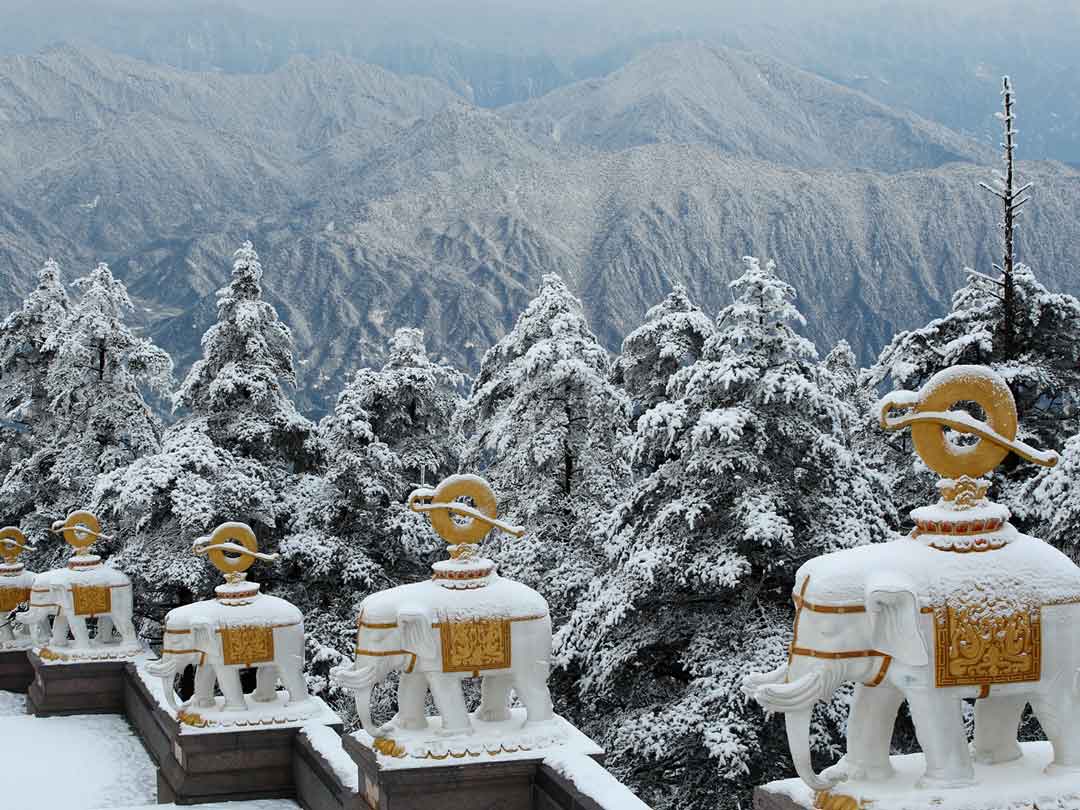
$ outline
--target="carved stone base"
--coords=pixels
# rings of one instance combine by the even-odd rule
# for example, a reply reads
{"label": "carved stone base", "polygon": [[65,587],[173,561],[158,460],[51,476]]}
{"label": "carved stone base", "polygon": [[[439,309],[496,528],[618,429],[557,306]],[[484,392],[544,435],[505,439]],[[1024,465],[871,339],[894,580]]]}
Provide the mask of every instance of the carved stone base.
{"label": "carved stone base", "polygon": [[926,767],[922,754],[892,756],[891,761],[896,773],[891,779],[877,782],[841,782],[825,793],[814,794],[800,779],[779,780],[757,788],[754,793],[754,810],[928,810],[1035,810],[1039,808],[1080,808],[1080,770],[1064,771],[1047,767],[1052,758],[1052,748],[1048,742],[1021,742],[1023,755],[1019,760],[995,765],[975,764],[975,784],[969,787],[943,789],[916,786]]}
{"label": "carved stone base", "polygon": [[[398,757],[376,753],[372,746],[372,738],[361,731],[343,738],[344,747],[359,766],[359,792],[371,807],[380,810],[429,810],[442,807],[495,808],[502,810],[535,810],[541,797],[537,785],[543,759],[553,751],[573,750],[602,760],[603,750],[563,719],[557,717],[538,731],[522,729],[516,733],[508,731],[503,745],[494,745],[481,733],[462,738],[450,737],[431,743],[420,740],[424,733],[402,734],[402,746],[408,753]],[[547,740],[551,745],[526,749],[522,743],[526,740],[537,742]],[[545,793],[543,808],[563,807]],[[517,708],[512,715],[517,720],[524,720],[523,710]],[[570,785],[562,789],[568,796],[575,792]],[[437,717],[428,721],[433,728],[439,726]],[[432,755],[422,756],[429,749]]]}
{"label": "carved stone base", "polygon": [[[335,772],[333,765],[324,754],[312,743],[307,734],[299,732],[294,739],[293,774],[298,802],[306,810],[369,810],[369,805],[353,788],[355,781],[351,785],[345,784],[341,774]],[[356,769],[354,764],[351,769],[354,778]]]}
{"label": "carved stone base", "polygon": [[73,663],[52,663],[42,659],[35,650],[26,654],[33,671],[33,680],[29,687],[27,705],[27,711],[38,716],[108,713],[122,713],[124,709],[124,692],[123,675],[126,661],[104,661]]}
{"label": "carved stone base", "polygon": [[[199,729],[180,724],[135,667],[129,665],[124,678],[124,698],[126,714],[158,767],[158,800],[162,803],[170,802],[180,805],[269,798],[290,798],[296,795],[293,764],[294,741],[302,722],[266,728],[237,730],[215,728]],[[322,723],[341,731],[341,721],[317,698],[310,698],[322,705],[319,717],[308,721]]]}
{"label": "carved stone base", "polygon": [[34,671],[26,651],[7,651],[0,653],[0,691],[5,691],[25,693],[34,679]]}

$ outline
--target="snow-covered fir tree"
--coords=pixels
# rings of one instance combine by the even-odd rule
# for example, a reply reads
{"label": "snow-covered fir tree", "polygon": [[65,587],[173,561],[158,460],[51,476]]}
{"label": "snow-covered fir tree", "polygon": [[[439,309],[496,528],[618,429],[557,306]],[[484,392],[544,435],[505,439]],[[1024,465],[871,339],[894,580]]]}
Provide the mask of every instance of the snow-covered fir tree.
{"label": "snow-covered fir tree", "polygon": [[458,393],[464,382],[464,375],[453,367],[431,361],[426,353],[422,329],[405,328],[397,330],[391,342],[388,360],[381,370],[363,369],[358,371],[349,387],[357,405],[367,413],[375,434],[387,442],[402,464],[402,474],[408,482],[434,484],[457,469],[461,440],[453,424],[453,418],[462,401]]}
{"label": "snow-covered fir tree", "polygon": [[668,382],[677,370],[693,363],[699,358],[705,342],[713,330],[713,322],[690,300],[683,286],[675,286],[663,301],[649,309],[642,324],[624,339],[620,354],[612,363],[612,380],[626,390],[631,399],[635,420],[643,413],[666,399]]}
{"label": "snow-covered fir tree", "polygon": [[0,460],[0,483],[16,459],[27,457],[47,433],[50,419],[45,380],[54,353],[45,349],[45,344],[66,318],[69,301],[58,264],[49,258],[38,273],[38,285],[24,300],[21,307],[0,322]]}
{"label": "snow-covered fir tree", "polygon": [[[790,586],[797,565],[828,550],[884,539],[890,528],[891,508],[883,482],[847,447],[844,425],[852,419],[849,406],[819,383],[822,371],[812,344],[793,330],[803,319],[793,304],[794,290],[776,276],[773,266],[748,257],[744,274],[731,284],[736,300],[723,310],[698,362],[675,373],[668,388],[669,398],[640,418],[633,441],[634,461],[652,472],[634,483],[606,526],[608,563],[557,638],[560,662],[579,676],[582,719],[616,756],[611,765],[657,808],[734,808],[745,800],[741,786],[784,773],[783,733],[746,702],[740,691],[741,676],[749,670],[767,671],[779,663],[791,623]],[[819,740],[835,740],[843,708],[835,703],[818,728]]]}
{"label": "snow-covered fir tree", "polygon": [[297,463],[306,463],[309,450],[307,444],[315,425],[299,414],[283,385],[295,386],[294,343],[289,327],[281,322],[274,307],[262,297],[262,266],[251,242],[247,242],[235,252],[231,283],[217,293],[218,320],[204,335],[202,341],[203,357],[195,363],[175,395],[176,403],[204,419],[217,444],[248,457],[286,457]]}
{"label": "snow-covered fir tree", "polygon": [[[74,281],[80,295],[45,342],[42,351],[51,357],[43,382],[50,415],[48,433],[37,440],[33,454],[15,465],[0,488],[0,509],[12,518],[23,518],[24,529],[37,533],[75,508],[90,506],[97,476],[120,469],[142,456],[159,450],[161,423],[143,398],[144,389],[166,394],[172,384],[172,362],[167,353],[145,338],[137,336],[125,320],[134,307],[123,283],[114,277],[106,264],[100,264],[86,276]],[[50,278],[47,295],[54,310],[60,307],[58,292]]]}
{"label": "snow-covered fir tree", "polygon": [[628,474],[621,449],[628,430],[629,405],[625,394],[609,381],[610,359],[589,328],[580,304],[557,275],[545,275],[540,290],[511,331],[485,354],[471,393],[460,413],[466,441],[460,469],[484,475],[492,483],[507,520],[524,525],[529,533],[522,539],[493,537],[487,549],[499,563],[501,572],[537,588],[547,597],[556,616],[567,613],[573,598],[591,579],[597,557],[592,523],[615,503]]}

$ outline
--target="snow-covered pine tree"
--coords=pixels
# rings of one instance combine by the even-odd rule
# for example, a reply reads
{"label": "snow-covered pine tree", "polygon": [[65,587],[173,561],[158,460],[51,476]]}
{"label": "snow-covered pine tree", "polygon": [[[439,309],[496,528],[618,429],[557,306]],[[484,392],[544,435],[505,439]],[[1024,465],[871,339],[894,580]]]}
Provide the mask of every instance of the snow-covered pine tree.
{"label": "snow-covered pine tree", "polygon": [[[996,278],[967,269],[968,282],[953,295],[951,311],[920,328],[899,333],[881,353],[871,372],[871,384],[884,388],[916,390],[937,371],[956,364],[989,365],[1007,381],[1015,396],[1020,422],[1019,437],[1039,447],[1059,447],[1080,429],[1080,302],[1072,295],[1048,291],[1029,267],[1017,261],[1013,236],[1030,184],[1017,189],[1013,161],[1015,137],[1012,89],[1006,76],[1003,89],[1005,138],[1004,147],[1005,174],[996,172],[993,185],[982,184],[1002,201],[1003,264],[994,266]],[[923,492],[919,504],[932,496],[933,479],[910,452],[910,442],[891,436],[881,439],[886,466],[896,468],[905,488]],[[1033,473],[1030,464],[1001,470],[1004,500],[1013,508],[1021,505],[1013,496],[1017,481]]]}
{"label": "snow-covered pine tree", "polygon": [[426,482],[431,485],[457,469],[461,439],[451,422],[462,400],[457,391],[464,385],[464,375],[453,367],[431,361],[426,353],[422,329],[404,328],[396,331],[391,341],[389,358],[381,370],[360,369],[349,386],[359,406],[368,414],[374,433],[386,443],[400,460],[404,479],[411,484]]}
{"label": "snow-covered pine tree", "polygon": [[620,355],[612,362],[612,380],[626,390],[631,399],[635,421],[643,413],[667,399],[667,385],[673,374],[681,368],[696,362],[707,339],[713,332],[713,323],[689,298],[684,288],[677,284],[663,301],[649,309],[642,324],[624,339]]}
{"label": "snow-covered pine tree", "polygon": [[483,474],[493,485],[506,520],[524,525],[529,533],[521,539],[495,537],[487,543],[502,572],[536,588],[547,597],[556,616],[566,615],[576,595],[592,577],[597,556],[592,522],[615,504],[628,475],[621,448],[627,434],[629,403],[624,393],[609,381],[609,356],[589,329],[580,303],[557,275],[545,275],[539,291],[511,331],[485,354],[470,396],[460,412],[466,442],[461,464],[462,471]]}
{"label": "snow-covered pine tree", "polygon": [[62,281],[59,265],[49,258],[38,273],[38,285],[24,300],[20,309],[10,314],[0,325],[0,447],[0,483],[16,460],[30,455],[38,439],[47,433],[46,425],[50,419],[45,381],[52,354],[44,348],[51,335],[61,326],[67,315],[69,300]]}
{"label": "snow-covered pine tree", "polygon": [[124,319],[134,308],[123,283],[114,277],[106,264],[101,264],[74,284],[81,292],[55,331],[46,338],[42,351],[51,356],[43,382],[50,415],[48,435],[37,436],[33,454],[13,467],[0,490],[0,510],[13,519],[21,519],[27,533],[40,534],[53,520],[64,517],[71,509],[89,505],[97,475],[111,472],[159,448],[161,423],[144,400],[142,390],[167,391],[172,381],[172,362],[167,353],[147,339],[136,336]]}
{"label": "snow-covered pine tree", "polygon": [[[608,563],[556,638],[561,663],[579,673],[582,717],[615,757],[611,765],[657,808],[733,808],[750,804],[744,786],[784,773],[783,733],[746,702],[739,689],[743,673],[777,666],[791,625],[790,587],[796,566],[825,551],[884,539],[890,528],[891,506],[882,480],[845,446],[844,424],[851,420],[847,405],[819,384],[820,370],[812,344],[792,329],[804,320],[793,304],[794,290],[776,276],[773,266],[748,257],[744,274],[731,284],[736,300],[723,310],[698,362],[675,373],[668,388],[670,398],[640,418],[632,445],[636,463],[654,471],[636,482],[607,522]],[[818,740],[835,739],[842,708],[835,703],[818,730]]]}
{"label": "snow-covered pine tree", "polygon": [[279,318],[273,306],[262,298],[262,267],[251,241],[235,251],[231,282],[217,293],[218,320],[204,335],[202,341],[203,357],[194,364],[175,396],[176,403],[204,419],[216,444],[247,457],[286,458],[300,465],[307,464],[310,450],[308,441],[314,431],[314,425],[298,413],[282,384],[295,385],[294,346],[291,331]]}

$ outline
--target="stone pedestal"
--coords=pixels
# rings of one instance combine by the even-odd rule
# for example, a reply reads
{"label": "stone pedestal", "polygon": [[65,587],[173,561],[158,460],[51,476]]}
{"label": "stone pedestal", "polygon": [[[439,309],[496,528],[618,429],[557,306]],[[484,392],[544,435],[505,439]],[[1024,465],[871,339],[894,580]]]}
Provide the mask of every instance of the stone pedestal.
{"label": "stone pedestal", "polygon": [[27,711],[38,716],[108,713],[124,713],[124,684],[123,675],[127,660],[84,661],[76,663],[49,663],[33,650],[26,654],[33,671],[33,680],[28,689]]}
{"label": "stone pedestal", "polygon": [[34,670],[29,660],[27,651],[23,650],[0,651],[0,691],[26,693],[34,678]]}
{"label": "stone pedestal", "polygon": [[[306,733],[300,732],[294,739],[293,776],[296,787],[296,798],[305,810],[370,810],[368,804],[355,790],[356,765],[350,762],[353,780],[350,784],[346,784],[342,774],[336,772],[334,765],[325,754],[314,745]],[[337,755],[344,753],[339,750]]]}
{"label": "stone pedestal", "polygon": [[[473,737],[445,739],[446,752],[439,756],[416,757],[415,753],[426,747],[405,735],[400,738],[414,754],[401,757],[390,757],[374,752],[370,737],[361,732],[343,737],[343,746],[359,767],[359,793],[371,808],[379,810],[427,810],[456,807],[507,810],[533,810],[538,807],[549,808],[574,807],[573,796],[578,795],[571,785],[560,784],[557,775],[547,775],[550,790],[543,790],[542,762],[549,753],[572,751],[603,760],[603,750],[564,719],[557,717],[552,721],[550,735],[540,734],[535,738],[550,737],[559,741],[547,746],[517,744],[513,736],[507,736],[504,748],[493,744],[480,733]],[[509,724],[519,726],[524,719],[523,709],[514,709],[511,714],[517,719]],[[530,731],[518,731],[522,739],[530,739]],[[431,743],[440,745],[439,737],[432,737]],[[438,725],[438,717],[428,719]],[[424,736],[413,731],[412,737]]]}
{"label": "stone pedestal", "polygon": [[[293,764],[294,740],[303,722],[256,729],[233,730],[219,729],[196,729],[181,725],[161,703],[135,666],[129,666],[124,676],[124,701],[126,714],[158,767],[158,802],[182,805],[268,798],[290,798],[296,795]],[[340,732],[341,721],[323,704],[320,716],[304,721],[329,725]]]}

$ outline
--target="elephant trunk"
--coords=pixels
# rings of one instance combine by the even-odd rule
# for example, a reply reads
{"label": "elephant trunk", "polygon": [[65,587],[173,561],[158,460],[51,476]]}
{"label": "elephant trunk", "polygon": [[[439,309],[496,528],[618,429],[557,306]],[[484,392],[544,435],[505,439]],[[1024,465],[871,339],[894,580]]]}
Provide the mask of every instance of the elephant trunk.
{"label": "elephant trunk", "polygon": [[163,693],[168,704],[174,711],[178,711],[174,689],[174,679],[176,671],[176,663],[170,658],[165,658],[148,663],[146,667],[148,673],[161,679]]}
{"label": "elephant trunk", "polygon": [[814,771],[811,760],[809,735],[812,706],[803,709],[785,713],[785,721],[789,747],[796,771],[801,779],[814,791],[826,791],[836,783],[824,778]]}
{"label": "elephant trunk", "polygon": [[334,668],[331,672],[331,679],[341,687],[353,693],[355,699],[358,716],[365,731],[373,737],[379,736],[379,729],[374,724],[371,713],[370,698],[375,684],[381,679],[378,669],[374,666],[354,666],[345,666]]}

